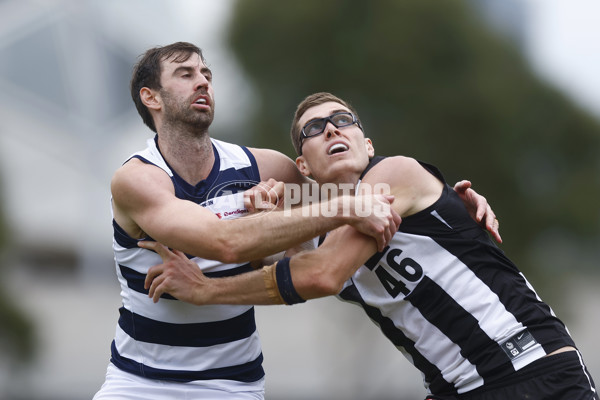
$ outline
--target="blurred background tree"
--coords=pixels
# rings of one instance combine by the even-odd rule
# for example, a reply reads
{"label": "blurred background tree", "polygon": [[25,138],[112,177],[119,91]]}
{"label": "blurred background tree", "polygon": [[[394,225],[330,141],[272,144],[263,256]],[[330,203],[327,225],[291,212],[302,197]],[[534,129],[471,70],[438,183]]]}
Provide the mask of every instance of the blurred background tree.
{"label": "blurred background tree", "polygon": [[229,41],[242,66],[253,81],[254,98],[259,106],[249,129],[253,132],[252,144],[279,149],[295,158],[288,134],[295,107],[306,95],[319,91],[329,91],[351,102],[360,113],[367,136],[373,139],[378,155],[407,155],[438,165],[450,183],[466,178],[473,182],[475,189],[487,197],[500,219],[505,251],[535,283],[536,287],[545,287],[545,297],[560,293],[561,278],[574,271],[593,272],[600,252],[598,244],[600,221],[600,125],[595,120],[534,74],[513,42],[493,32],[468,1],[460,0],[345,0],[282,2],[268,0],[238,1],[231,23]]}
{"label": "blurred background tree", "polygon": [[[23,365],[33,358],[35,351],[34,328],[33,323],[23,311],[15,304],[14,300],[11,296],[11,291],[6,286],[5,282],[0,279],[0,353],[4,356],[2,361],[9,362],[14,366],[18,366]],[[3,271],[7,264],[8,253],[5,249],[10,245],[9,232],[1,206],[0,208],[0,276],[4,276]],[[2,190],[2,185],[0,185],[0,194]]]}

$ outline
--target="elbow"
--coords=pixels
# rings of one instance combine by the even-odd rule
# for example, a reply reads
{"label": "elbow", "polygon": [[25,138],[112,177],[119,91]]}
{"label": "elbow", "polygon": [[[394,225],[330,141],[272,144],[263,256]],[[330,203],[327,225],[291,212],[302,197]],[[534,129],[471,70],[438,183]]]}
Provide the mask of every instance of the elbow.
{"label": "elbow", "polygon": [[234,241],[228,238],[214,238],[213,241],[212,259],[219,261],[226,264],[231,264],[240,263],[249,260],[243,260],[241,252]]}
{"label": "elbow", "polygon": [[236,264],[241,263],[249,260],[242,260],[242,259],[239,254],[234,251],[230,249],[223,249],[218,260],[219,261],[225,264]]}
{"label": "elbow", "polygon": [[220,225],[227,221],[220,221],[219,226],[215,226],[215,228],[210,230],[213,234],[210,240],[213,254],[210,258],[227,264],[236,264],[248,262],[253,260],[256,252],[256,241],[251,239],[248,233],[240,234],[238,230],[234,229],[235,225]]}
{"label": "elbow", "polygon": [[319,287],[320,295],[319,297],[333,296],[339,294],[343,287],[343,284],[339,282],[332,280],[328,280],[323,282],[322,283]]}
{"label": "elbow", "polygon": [[311,275],[308,281],[310,288],[307,292],[309,292],[311,298],[331,296],[332,295],[337,295],[342,290],[345,280],[330,272],[330,268],[325,269],[319,269],[312,274]]}

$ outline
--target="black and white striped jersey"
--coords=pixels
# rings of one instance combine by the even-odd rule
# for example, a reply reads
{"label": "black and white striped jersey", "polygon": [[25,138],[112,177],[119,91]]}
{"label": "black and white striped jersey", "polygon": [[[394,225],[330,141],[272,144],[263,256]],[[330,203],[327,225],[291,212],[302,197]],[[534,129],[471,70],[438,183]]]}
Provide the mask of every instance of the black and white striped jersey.
{"label": "black and white striped jersey", "polygon": [[[372,256],[346,283],[338,297],[362,307],[371,319],[403,354],[422,372],[426,388],[433,394],[464,393],[507,375],[561,347],[574,345],[566,327],[539,297],[524,276],[493,242],[488,235],[469,215],[462,201],[450,186],[445,185],[441,196],[433,205],[411,216],[405,217],[388,247]],[[422,163],[430,172],[443,181],[443,177],[435,167]],[[370,166],[378,162],[379,158],[373,160]]]}

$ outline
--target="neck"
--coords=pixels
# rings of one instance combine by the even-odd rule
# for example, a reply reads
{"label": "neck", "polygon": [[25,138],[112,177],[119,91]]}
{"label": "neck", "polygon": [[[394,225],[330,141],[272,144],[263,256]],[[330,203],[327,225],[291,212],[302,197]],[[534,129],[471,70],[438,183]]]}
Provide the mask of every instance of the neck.
{"label": "neck", "polygon": [[194,185],[207,177],[213,167],[214,161],[214,155],[209,135],[207,129],[203,132],[192,132],[173,129],[166,130],[164,129],[158,133],[158,142],[160,150],[164,158],[175,171],[180,176],[187,182]]}
{"label": "neck", "polygon": [[359,178],[358,174],[346,177],[340,177],[340,179],[322,181],[316,180],[320,188],[320,192],[321,200],[326,200],[336,196],[349,195],[354,195],[357,183],[358,183]]}

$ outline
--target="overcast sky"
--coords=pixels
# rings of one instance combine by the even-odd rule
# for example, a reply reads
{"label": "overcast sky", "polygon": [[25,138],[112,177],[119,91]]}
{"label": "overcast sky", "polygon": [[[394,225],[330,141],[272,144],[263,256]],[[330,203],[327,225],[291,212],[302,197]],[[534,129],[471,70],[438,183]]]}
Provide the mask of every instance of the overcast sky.
{"label": "overcast sky", "polygon": [[525,33],[525,49],[535,69],[545,76],[583,106],[600,118],[600,26],[598,22],[600,18],[600,0],[523,0],[528,4],[529,10],[526,16]]}

